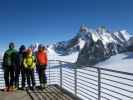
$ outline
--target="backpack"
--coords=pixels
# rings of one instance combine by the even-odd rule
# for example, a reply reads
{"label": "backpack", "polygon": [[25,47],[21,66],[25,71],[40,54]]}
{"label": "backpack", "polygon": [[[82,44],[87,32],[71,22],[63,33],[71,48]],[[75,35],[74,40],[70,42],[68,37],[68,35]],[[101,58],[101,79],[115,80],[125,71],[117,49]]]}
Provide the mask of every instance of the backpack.
{"label": "backpack", "polygon": [[17,56],[18,57],[17,60],[17,64],[20,66],[24,65],[23,64],[24,57],[24,53],[20,53],[20,51]]}
{"label": "backpack", "polygon": [[3,63],[5,63],[2,65],[10,66],[14,66],[16,61],[16,51],[12,50],[7,50],[9,51],[5,52],[4,57],[3,61],[4,59]]}
{"label": "backpack", "polygon": [[5,52],[4,59],[4,63],[3,61],[4,65],[9,66],[13,65],[12,64],[12,59],[10,58],[12,58],[10,53],[10,55],[6,53]]}

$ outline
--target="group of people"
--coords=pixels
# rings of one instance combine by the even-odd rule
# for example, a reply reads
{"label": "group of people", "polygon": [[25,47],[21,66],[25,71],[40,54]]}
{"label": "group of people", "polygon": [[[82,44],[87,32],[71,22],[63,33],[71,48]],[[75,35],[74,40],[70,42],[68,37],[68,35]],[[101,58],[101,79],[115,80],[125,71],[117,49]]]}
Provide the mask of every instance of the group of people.
{"label": "group of people", "polygon": [[[35,75],[34,77],[35,68],[37,72],[39,77],[40,85],[41,89],[44,89],[46,85],[47,81],[46,74],[46,70],[48,62],[47,54],[45,46],[44,47],[41,43],[38,47],[38,50],[35,52],[33,52],[33,48],[32,47],[28,48],[25,47],[25,45],[21,45],[18,52],[15,48],[15,45],[12,41],[9,45],[9,49],[5,51],[3,58],[3,67],[4,73],[5,87],[4,91],[13,91],[20,88],[19,83],[19,81],[20,73],[22,78],[21,85],[23,90],[27,89],[31,89],[34,90],[36,85],[35,80]],[[27,88],[26,85],[26,80],[27,82]]]}

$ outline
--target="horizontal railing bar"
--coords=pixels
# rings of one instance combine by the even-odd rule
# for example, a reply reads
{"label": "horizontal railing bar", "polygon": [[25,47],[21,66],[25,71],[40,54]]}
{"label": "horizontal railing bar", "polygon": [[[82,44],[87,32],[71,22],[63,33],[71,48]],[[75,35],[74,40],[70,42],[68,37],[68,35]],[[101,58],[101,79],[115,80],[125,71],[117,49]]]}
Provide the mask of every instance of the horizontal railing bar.
{"label": "horizontal railing bar", "polygon": [[71,64],[75,64],[74,63],[65,61],[59,60],[48,60],[50,61],[54,62],[53,61],[65,63]]}
{"label": "horizontal railing bar", "polygon": [[[49,70],[48,68],[46,71],[47,72],[52,72],[53,73],[60,72],[56,70],[57,71],[53,71],[53,69]],[[38,73],[37,71],[36,73]],[[55,70],[55,69],[54,68],[54,70]]]}
{"label": "horizontal railing bar", "polygon": [[58,81],[51,80],[50,82],[53,83],[51,82],[56,82]]}
{"label": "horizontal railing bar", "polygon": [[82,80],[80,81],[84,82],[97,86],[99,86],[95,84],[87,81],[85,81],[81,79],[78,80]]}
{"label": "horizontal railing bar", "polygon": [[56,77],[58,76],[50,75],[50,77]]}
{"label": "horizontal railing bar", "polygon": [[133,91],[128,90],[123,88],[118,87],[107,83],[101,82],[103,84],[116,88],[130,93],[133,93]]}
{"label": "horizontal railing bar", "polygon": [[99,72],[95,71],[88,69],[90,70],[86,69],[80,69],[78,70],[88,71],[96,73],[97,73]]}
{"label": "horizontal railing bar", "polygon": [[122,71],[113,70],[111,69],[99,68],[101,70],[112,72],[118,73],[122,74],[129,75],[133,76],[133,73],[126,72]]}
{"label": "horizontal railing bar", "polygon": [[[92,91],[88,90],[81,86],[81,87],[78,88],[78,91],[81,91],[81,88],[91,93],[96,95],[97,97],[98,94]],[[84,93],[87,95],[88,95],[88,93]],[[80,88],[80,89],[79,90],[79,88]]]}
{"label": "horizontal railing bar", "polygon": [[[74,90],[67,85],[66,84],[67,83],[62,84],[62,86],[66,86],[62,88],[69,89],[74,92]],[[66,87],[68,88],[65,88]]]}
{"label": "horizontal railing bar", "polygon": [[[84,86],[83,88],[83,85],[77,87],[77,90],[81,91],[78,89],[78,87],[81,88],[82,88],[87,91],[92,92],[94,91],[87,90]],[[98,90],[89,86],[88,87],[90,88],[97,91]],[[94,92],[97,96],[98,94]]]}
{"label": "horizontal railing bar", "polygon": [[70,70],[63,69],[61,70],[64,71],[65,70],[65,72],[72,73],[73,75],[74,71],[75,70],[71,70],[69,69]]}
{"label": "horizontal railing bar", "polygon": [[121,98],[114,96],[105,92],[101,91],[102,93],[114,98],[116,98],[120,100],[123,100]]}
{"label": "horizontal railing bar", "polygon": [[100,78],[106,80],[117,83],[124,85],[131,86],[129,87],[133,87],[133,85],[128,84],[116,81],[105,78]]}
{"label": "horizontal railing bar", "polygon": [[[90,78],[80,75],[78,75],[78,76],[91,80],[95,82],[99,82],[97,80]],[[78,77],[77,79],[79,79]]]}
{"label": "horizontal railing bar", "polygon": [[71,77],[73,77],[75,76],[70,74],[64,73],[63,72],[63,76],[64,74],[69,76]]}
{"label": "horizontal railing bar", "polygon": [[96,78],[98,78],[98,76],[93,75],[86,73],[79,71],[78,72],[78,73],[82,73],[87,75],[92,76]]}
{"label": "horizontal railing bar", "polygon": [[100,87],[114,93],[124,96],[128,98],[133,99],[133,97],[128,96],[124,94],[114,91],[104,87]]}
{"label": "horizontal railing bar", "polygon": [[103,98],[107,100],[111,100],[107,98],[108,97],[102,96],[100,97]]}
{"label": "horizontal railing bar", "polygon": [[[61,82],[69,83],[67,84],[69,84],[74,87],[74,83],[69,81],[65,79]],[[72,84],[70,84],[70,83],[71,83]]]}
{"label": "horizontal railing bar", "polygon": [[[88,95],[96,99],[97,100],[97,97],[94,96],[90,94],[87,94]],[[82,90],[80,90],[80,92],[84,93],[85,95],[86,93]]]}
{"label": "horizontal railing bar", "polygon": [[[95,100],[93,99],[92,99],[82,93],[79,94],[77,91],[78,95],[81,96],[82,96],[90,100]],[[90,96],[90,95],[89,94],[89,96]]]}
{"label": "horizontal railing bar", "polygon": [[63,75],[64,79],[63,77],[63,80],[66,78],[74,81],[74,78],[71,78],[67,76]]}
{"label": "horizontal railing bar", "polygon": [[69,86],[74,87],[74,84],[67,83],[69,82],[67,81],[63,81],[63,85],[64,83]]}
{"label": "horizontal railing bar", "polygon": [[[92,89],[97,91],[99,90],[92,87],[82,83],[78,82],[78,84],[83,85]],[[77,85],[77,86],[81,87],[78,85]]]}
{"label": "horizontal railing bar", "polygon": [[79,65],[75,64],[75,66],[78,65],[76,66],[81,66],[82,68],[87,67],[88,67],[101,70],[106,71],[114,72],[117,73],[129,75],[133,76],[133,73],[132,73],[121,71],[110,69],[104,68],[93,66],[85,65],[87,66],[81,65],[77,64]]}
{"label": "horizontal railing bar", "polygon": [[133,81],[133,79],[131,79],[127,78],[114,75],[103,73],[100,74],[103,75],[101,74],[105,75],[115,77],[127,80],[132,81]]}

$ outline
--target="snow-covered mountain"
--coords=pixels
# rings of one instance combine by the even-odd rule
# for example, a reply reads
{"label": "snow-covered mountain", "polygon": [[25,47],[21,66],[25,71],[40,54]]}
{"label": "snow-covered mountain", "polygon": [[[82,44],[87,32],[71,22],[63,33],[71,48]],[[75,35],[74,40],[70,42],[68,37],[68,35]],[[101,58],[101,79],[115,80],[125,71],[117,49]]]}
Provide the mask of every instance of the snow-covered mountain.
{"label": "snow-covered mountain", "polygon": [[129,51],[133,51],[133,37],[130,37],[129,41],[128,39],[128,48],[127,46],[128,50]]}
{"label": "snow-covered mountain", "polygon": [[[77,55],[73,57],[76,57],[78,65],[79,64],[83,64],[83,65],[87,64],[92,65],[104,60],[110,57],[115,54],[120,53],[127,51],[128,43],[129,40],[131,36],[130,35],[126,30],[122,30],[117,32],[109,32],[106,28],[102,26],[102,27],[96,29],[92,29],[86,26],[87,25],[82,25],[79,30],[79,31],[76,36],[71,39],[67,41],[65,41],[59,42],[49,46],[48,49],[50,55],[50,53],[52,54],[54,50],[54,58],[56,54],[57,55],[59,55],[56,57],[61,59],[62,57],[69,56],[74,54],[78,54]],[[52,59],[52,56],[49,57]]]}

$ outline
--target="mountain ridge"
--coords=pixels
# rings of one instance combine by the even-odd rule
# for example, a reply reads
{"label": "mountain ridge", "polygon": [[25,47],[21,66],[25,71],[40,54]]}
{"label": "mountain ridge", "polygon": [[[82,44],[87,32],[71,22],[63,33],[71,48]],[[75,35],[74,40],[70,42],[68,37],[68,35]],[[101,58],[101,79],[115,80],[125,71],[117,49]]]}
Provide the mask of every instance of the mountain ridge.
{"label": "mountain ridge", "polygon": [[126,30],[122,30],[117,32],[110,32],[103,26],[97,29],[88,28],[86,25],[81,25],[79,31],[76,36],[75,36],[71,39],[67,41],[59,42],[52,45],[52,49],[58,54],[61,56],[66,56],[71,54],[75,52],[79,52],[77,60],[78,65],[79,64],[86,64],[93,65],[99,62],[107,59],[113,55],[117,54],[118,53],[126,52],[128,50],[127,48],[129,43],[128,43],[131,36]]}

